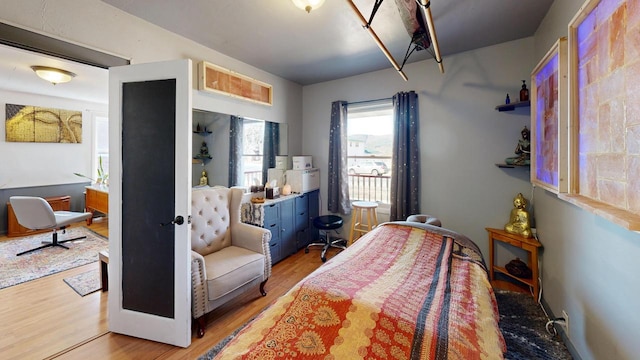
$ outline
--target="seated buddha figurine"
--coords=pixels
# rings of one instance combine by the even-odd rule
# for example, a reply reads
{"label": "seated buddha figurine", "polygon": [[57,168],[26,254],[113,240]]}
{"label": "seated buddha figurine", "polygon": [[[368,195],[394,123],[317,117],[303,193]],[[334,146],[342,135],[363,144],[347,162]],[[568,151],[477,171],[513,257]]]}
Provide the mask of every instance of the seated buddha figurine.
{"label": "seated buddha figurine", "polygon": [[510,216],[509,223],[506,224],[504,228],[506,232],[520,235],[526,238],[530,238],[532,234],[530,226],[530,218],[528,213],[525,209],[527,204],[526,200],[520,192],[513,200],[514,205],[514,209],[511,210]]}
{"label": "seated buddha figurine", "polygon": [[520,138],[514,152],[517,156],[513,157],[505,158],[505,164],[523,166],[530,165],[530,130],[525,126],[521,132],[521,140]]}
{"label": "seated buddha figurine", "polygon": [[208,178],[207,174],[205,170],[203,170],[201,174],[200,180],[199,183],[200,186],[208,185]]}

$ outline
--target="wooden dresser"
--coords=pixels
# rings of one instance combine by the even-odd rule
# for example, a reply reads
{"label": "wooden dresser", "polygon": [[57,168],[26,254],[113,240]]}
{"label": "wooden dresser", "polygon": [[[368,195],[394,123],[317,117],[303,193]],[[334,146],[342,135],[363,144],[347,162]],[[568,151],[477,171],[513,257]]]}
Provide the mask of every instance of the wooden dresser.
{"label": "wooden dresser", "polygon": [[[7,236],[13,237],[14,236],[22,236],[51,231],[47,229],[41,230],[34,230],[28,229],[20,225],[17,220],[10,203],[7,203],[8,225],[8,229]],[[54,211],[70,211],[70,196],[66,195],[66,196],[49,197],[45,199],[51,206]]]}
{"label": "wooden dresser", "polygon": [[86,220],[88,225],[91,225],[92,223],[93,214],[97,211],[103,214],[108,214],[108,188],[104,187],[96,186],[85,186],[85,208],[87,212],[91,212],[92,216]]}

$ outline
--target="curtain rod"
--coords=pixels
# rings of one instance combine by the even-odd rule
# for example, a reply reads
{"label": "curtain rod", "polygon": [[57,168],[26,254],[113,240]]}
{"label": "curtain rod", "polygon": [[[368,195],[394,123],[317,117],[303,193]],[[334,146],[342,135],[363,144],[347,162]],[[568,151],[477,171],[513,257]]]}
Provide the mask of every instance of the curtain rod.
{"label": "curtain rod", "polygon": [[348,105],[352,105],[369,103],[374,102],[391,101],[394,99],[390,97],[391,98],[385,98],[370,100],[366,100],[354,102],[347,102]]}
{"label": "curtain rod", "polygon": [[383,53],[388,59],[391,63],[393,67],[397,70],[401,77],[406,81],[408,81],[407,77],[391,54],[374,31],[369,24],[352,0],[346,0],[350,5],[360,20],[363,26],[372,37],[379,47]]}

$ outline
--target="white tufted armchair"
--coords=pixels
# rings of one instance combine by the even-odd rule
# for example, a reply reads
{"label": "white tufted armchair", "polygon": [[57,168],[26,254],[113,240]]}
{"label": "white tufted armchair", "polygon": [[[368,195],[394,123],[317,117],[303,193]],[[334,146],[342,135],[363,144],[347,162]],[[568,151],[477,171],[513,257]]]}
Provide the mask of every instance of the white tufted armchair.
{"label": "white tufted armchair", "polygon": [[243,190],[236,188],[206,188],[194,190],[192,194],[192,213],[191,236],[192,260],[192,316],[196,320],[198,337],[202,337],[206,326],[205,315],[209,312],[260,283],[260,293],[265,296],[264,286],[271,274],[271,258],[269,250],[269,243],[272,233],[266,229],[242,223],[240,219],[240,209]]}

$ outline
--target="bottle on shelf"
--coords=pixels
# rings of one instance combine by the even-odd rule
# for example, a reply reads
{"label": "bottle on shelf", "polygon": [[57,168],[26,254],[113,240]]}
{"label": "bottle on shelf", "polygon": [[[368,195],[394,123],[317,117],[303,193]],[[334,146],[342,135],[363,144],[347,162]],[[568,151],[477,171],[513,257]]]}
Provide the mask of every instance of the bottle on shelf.
{"label": "bottle on shelf", "polygon": [[528,91],[525,81],[527,80],[522,80],[523,83],[520,92],[520,101],[528,101],[529,99],[529,89]]}
{"label": "bottle on shelf", "polygon": [[510,104],[511,101],[510,100],[509,94],[506,95],[505,104]]}

